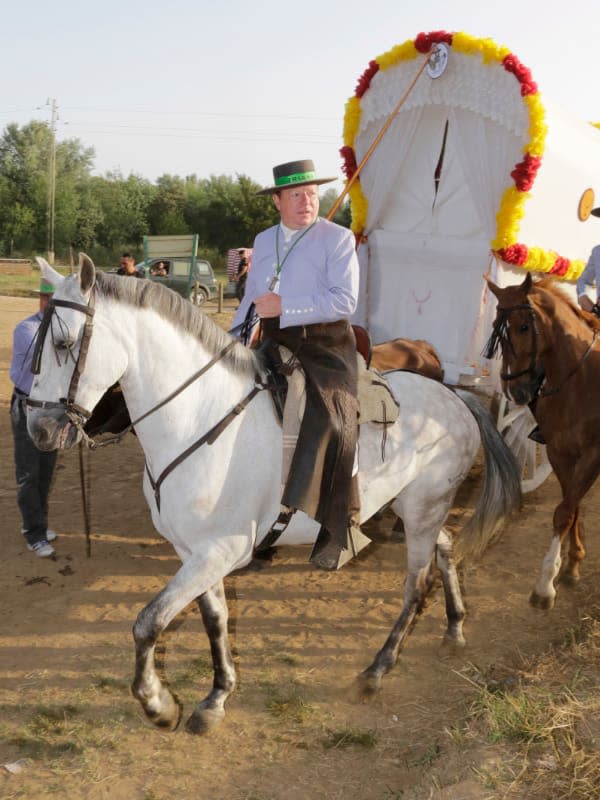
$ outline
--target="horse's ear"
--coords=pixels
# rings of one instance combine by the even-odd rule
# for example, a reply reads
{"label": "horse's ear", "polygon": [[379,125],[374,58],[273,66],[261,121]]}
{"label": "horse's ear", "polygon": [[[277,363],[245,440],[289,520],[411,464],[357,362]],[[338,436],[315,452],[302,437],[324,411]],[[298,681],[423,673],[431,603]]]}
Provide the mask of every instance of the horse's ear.
{"label": "horse's ear", "polygon": [[487,274],[484,274],[483,276],[491,292],[497,297],[499,297],[500,288],[489,278]]}
{"label": "horse's ear", "polygon": [[56,289],[64,281],[64,277],[58,272],[42,257],[36,255],[36,260],[40,269],[40,271],[46,281],[52,285]]}
{"label": "horse's ear", "polygon": [[531,272],[528,271],[524,281],[523,282],[520,287],[527,295],[531,289],[533,284],[533,280]]}
{"label": "horse's ear", "polygon": [[91,290],[92,286],[94,285],[96,272],[94,264],[87,254],[83,253],[79,253],[79,278],[81,290],[84,294]]}

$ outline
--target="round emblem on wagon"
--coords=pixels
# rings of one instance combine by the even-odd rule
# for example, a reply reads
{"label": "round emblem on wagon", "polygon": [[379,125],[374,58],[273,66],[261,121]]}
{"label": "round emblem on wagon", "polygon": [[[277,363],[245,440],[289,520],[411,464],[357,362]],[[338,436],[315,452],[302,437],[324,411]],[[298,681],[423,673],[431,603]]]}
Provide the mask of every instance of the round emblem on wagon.
{"label": "round emblem on wagon", "polygon": [[434,79],[440,77],[446,69],[449,56],[449,49],[447,45],[443,43],[437,43],[436,48],[432,52],[429,58],[427,66],[427,72],[429,76]]}
{"label": "round emblem on wagon", "polygon": [[593,209],[595,198],[594,192],[592,188],[588,188],[582,193],[578,206],[578,219],[585,222],[589,217]]}

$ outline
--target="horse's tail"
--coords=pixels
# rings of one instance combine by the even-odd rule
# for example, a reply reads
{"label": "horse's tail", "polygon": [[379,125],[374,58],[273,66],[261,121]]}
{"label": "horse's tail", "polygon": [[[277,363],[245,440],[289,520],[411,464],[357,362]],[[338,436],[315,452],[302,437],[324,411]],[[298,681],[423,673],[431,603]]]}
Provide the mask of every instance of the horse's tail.
{"label": "horse's tail", "polygon": [[456,554],[458,558],[481,555],[493,540],[506,518],[521,507],[521,495],[520,472],[515,457],[498,430],[490,413],[474,394],[457,388],[456,393],[463,401],[476,419],[480,431],[485,461],[485,472],[482,486],[474,512],[461,532],[456,544]]}

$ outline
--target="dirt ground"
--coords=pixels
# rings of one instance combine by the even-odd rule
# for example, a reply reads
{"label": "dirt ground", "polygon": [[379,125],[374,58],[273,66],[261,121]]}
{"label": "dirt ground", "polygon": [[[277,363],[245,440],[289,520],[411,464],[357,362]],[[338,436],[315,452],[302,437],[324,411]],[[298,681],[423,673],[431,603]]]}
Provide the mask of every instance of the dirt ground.
{"label": "dirt ground", "polygon": [[[383,643],[400,610],[405,548],[391,538],[391,518],[368,525],[374,543],[366,554],[333,575],[312,569],[306,547],[282,549],[262,571],[239,573],[227,579],[231,634],[240,686],[228,703],[225,721],[205,738],[153,729],[128,690],[133,674],[132,623],[139,612],[179,566],[171,547],[155,534],[141,490],[142,452],[131,434],[121,445],[82,454],[91,485],[92,555],[87,557],[80,493],[79,450],[60,454],[51,498],[50,525],[59,533],[55,559],[37,559],[24,546],[16,503],[8,411],[11,332],[17,321],[35,309],[36,300],[0,297],[0,532],[4,566],[0,574],[0,765],[24,760],[18,775],[0,769],[0,797],[138,800],[193,798],[200,800],[389,800],[396,798],[467,800],[502,796],[484,785],[479,776],[503,756],[497,748],[470,747],[458,736],[477,691],[476,674],[517,675],[578,622],[578,607],[600,573],[600,548],[592,541],[579,586],[560,590],[557,606],[552,612],[534,611],[527,599],[550,539],[550,523],[559,492],[554,476],[525,498],[524,509],[478,563],[467,564],[462,576],[468,612],[466,649],[458,655],[443,652],[444,606],[441,591],[436,591],[379,696],[371,704],[357,703],[352,683]],[[210,686],[210,656],[199,616],[192,606],[177,619],[160,643],[159,658],[164,674],[184,706],[185,718]],[[590,528],[600,501],[597,488],[587,497],[586,510]]]}

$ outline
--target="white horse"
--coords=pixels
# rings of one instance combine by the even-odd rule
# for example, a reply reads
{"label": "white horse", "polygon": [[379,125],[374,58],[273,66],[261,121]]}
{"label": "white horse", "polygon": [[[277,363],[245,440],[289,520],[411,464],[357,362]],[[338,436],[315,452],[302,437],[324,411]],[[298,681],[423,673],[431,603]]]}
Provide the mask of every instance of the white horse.
{"label": "white horse", "polygon": [[[40,258],[43,275],[57,287],[41,332],[39,369],[29,398],[28,429],[39,449],[69,448],[83,437],[82,425],[107,388],[119,381],[145,457],[144,491],[157,531],[172,543],[183,564],[176,574],[139,615],[133,628],[137,662],[132,689],[152,723],[170,729],[177,727],[182,710],[155,671],[154,650],[159,635],[188,603],[197,600],[210,642],[214,672],[213,688],[188,719],[187,730],[201,734],[224,717],[224,703],[235,686],[236,677],[228,642],[224,577],[247,564],[280,511],[282,434],[269,392],[262,387],[262,367],[255,353],[242,346],[193,305],[155,283],[98,273],[87,256],[81,255],[78,274],[63,278]],[[396,372],[387,377],[400,406],[399,419],[382,434],[382,425],[361,425],[359,449],[362,521],[389,503],[404,523],[408,555],[403,611],[384,646],[361,678],[364,691],[375,691],[398,657],[401,641],[422,606],[436,554],[446,594],[447,640],[462,645],[464,609],[451,553],[451,537],[442,529],[456,492],[471,469],[483,437],[486,466],[484,484],[472,517],[462,533],[481,551],[520,500],[519,476],[513,459],[486,410],[472,395],[455,393],[439,383],[414,374]],[[319,525],[298,511],[278,544],[313,543]]]}

